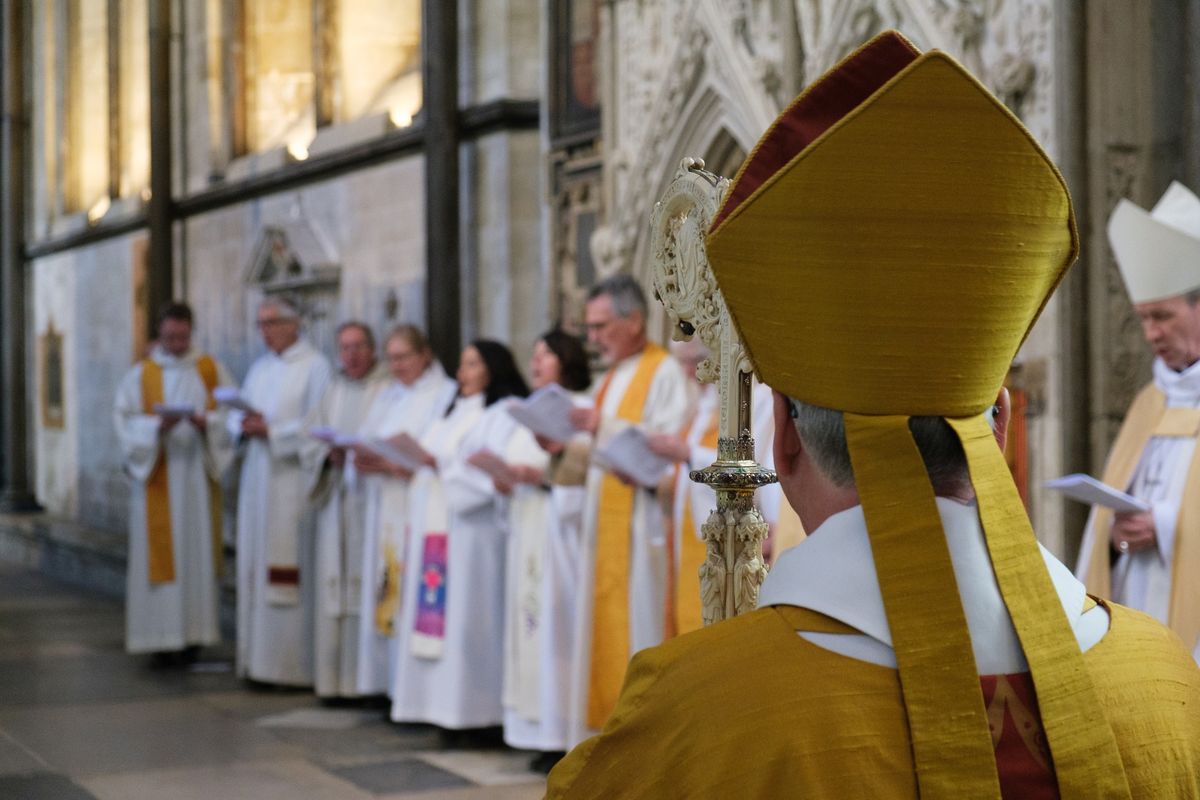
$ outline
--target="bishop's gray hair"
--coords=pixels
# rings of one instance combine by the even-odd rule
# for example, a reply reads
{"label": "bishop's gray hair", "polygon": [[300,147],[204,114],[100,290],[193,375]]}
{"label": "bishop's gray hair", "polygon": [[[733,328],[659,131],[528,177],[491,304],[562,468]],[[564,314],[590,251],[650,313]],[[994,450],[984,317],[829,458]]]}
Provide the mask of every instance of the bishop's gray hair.
{"label": "bishop's gray hair", "polygon": [[592,287],[587,296],[589,302],[601,296],[608,296],[611,301],[614,313],[618,318],[629,318],[636,312],[640,312],[644,320],[647,316],[648,310],[646,297],[641,287],[631,275],[621,273],[607,278]]}
{"label": "bishop's gray hair", "polygon": [[300,321],[300,312],[293,303],[284,297],[277,295],[268,295],[262,299],[258,306],[259,310],[266,308],[270,308],[275,310],[279,319],[293,320]]}
{"label": "bishop's gray hair", "polygon": [[[854,486],[854,474],[847,443],[843,412],[802,402],[789,398],[798,435],[819,470],[838,487],[847,488]],[[942,495],[958,494],[971,483],[965,453],[957,434],[941,416],[915,416],[910,418],[909,425],[913,438],[922,457],[935,494]]]}

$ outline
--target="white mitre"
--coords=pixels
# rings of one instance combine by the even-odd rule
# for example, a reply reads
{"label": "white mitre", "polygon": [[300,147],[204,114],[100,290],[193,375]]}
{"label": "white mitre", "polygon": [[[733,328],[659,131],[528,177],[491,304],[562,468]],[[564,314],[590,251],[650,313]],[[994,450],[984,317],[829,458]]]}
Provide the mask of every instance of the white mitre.
{"label": "white mitre", "polygon": [[1123,198],[1110,218],[1107,230],[1109,240],[1132,303],[1143,303],[1182,295],[1200,287],[1200,198],[1177,181],[1172,183],[1150,213]]}

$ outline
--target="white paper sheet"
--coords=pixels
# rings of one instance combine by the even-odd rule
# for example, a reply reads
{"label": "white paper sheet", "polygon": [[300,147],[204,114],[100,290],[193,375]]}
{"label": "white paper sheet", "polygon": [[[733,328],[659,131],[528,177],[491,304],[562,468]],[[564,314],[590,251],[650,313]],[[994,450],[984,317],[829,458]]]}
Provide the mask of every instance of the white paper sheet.
{"label": "white paper sheet", "polygon": [[1064,496],[1085,504],[1103,506],[1119,512],[1137,512],[1150,510],[1150,505],[1124,492],[1111,488],[1088,474],[1076,473],[1048,481],[1044,485],[1048,488],[1062,492]]}
{"label": "white paper sheet", "polygon": [[156,415],[166,418],[183,418],[190,417],[196,413],[195,407],[189,404],[167,403],[159,403],[154,405],[153,410]]}
{"label": "white paper sheet", "polygon": [[310,430],[310,435],[319,430],[323,433],[331,432],[333,436],[330,440],[322,439],[336,447],[347,448],[362,448],[397,466],[414,472],[422,466],[422,462],[394,445],[390,440],[362,437],[337,432],[332,429],[317,429]]}
{"label": "white paper sheet", "polygon": [[593,451],[593,457],[613,470],[623,473],[645,488],[654,488],[671,465],[669,460],[653,452],[649,447],[647,437],[640,429],[631,426],[610,438],[603,446]]}
{"label": "white paper sheet", "polygon": [[483,471],[493,478],[511,484],[516,484],[515,477],[509,465],[498,455],[492,451],[485,448],[474,453],[467,459],[467,463]]}
{"label": "white paper sheet", "polygon": [[337,440],[342,436],[335,428],[324,426],[315,426],[309,429],[308,433],[310,437],[331,445],[337,446]]}
{"label": "white paper sheet", "polygon": [[542,387],[526,398],[512,401],[507,408],[508,413],[520,423],[537,435],[558,442],[567,442],[579,432],[571,423],[569,417],[574,405],[571,395],[559,385],[553,383]]}
{"label": "white paper sheet", "polygon": [[221,404],[244,412],[250,414],[256,414],[260,412],[242,398],[237,388],[233,387],[215,387],[213,391],[213,396],[216,401]]}

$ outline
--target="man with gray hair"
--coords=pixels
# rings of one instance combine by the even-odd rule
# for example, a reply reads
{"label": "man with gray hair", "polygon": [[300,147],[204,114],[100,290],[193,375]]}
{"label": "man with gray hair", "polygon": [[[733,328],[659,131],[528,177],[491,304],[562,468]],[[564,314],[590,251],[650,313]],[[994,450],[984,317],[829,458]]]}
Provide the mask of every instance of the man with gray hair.
{"label": "man with gray hair", "polygon": [[295,306],[281,298],[268,297],[259,305],[256,324],[268,351],[250,367],[240,394],[245,408],[229,415],[230,430],[244,444],[237,517],[238,606],[238,675],[249,679],[278,685],[305,686],[312,685],[313,649],[311,638],[312,528],[307,479],[299,458],[306,439],[303,420],[316,408],[332,377],[328,360],[300,336],[300,317]]}
{"label": "man with gray hair", "polygon": [[373,402],[386,383],[387,373],[378,362],[374,334],[366,324],[352,320],[339,325],[336,336],[340,368],[315,410],[306,419],[307,438],[302,445],[300,457],[311,484],[310,498],[317,508],[315,586],[314,663],[315,693],[320,697],[358,697],[358,692],[359,600],[361,590],[367,489],[355,470],[354,453],[347,448],[347,437],[358,432]]}
{"label": "man with gray hair", "polygon": [[[571,703],[568,736],[573,744],[603,725],[617,698],[629,659],[638,651],[663,641],[668,570],[662,513],[652,487],[639,486],[620,473],[594,462],[588,474],[576,623],[578,633],[573,655]],[[572,423],[596,437],[594,452],[621,431],[633,425],[648,434],[680,434],[690,416],[691,396],[689,381],[681,365],[662,348],[646,341],[647,305],[641,287],[629,275],[616,275],[597,284],[589,293],[585,313],[589,342],[598,349],[607,371],[599,383],[593,408],[573,411]]]}

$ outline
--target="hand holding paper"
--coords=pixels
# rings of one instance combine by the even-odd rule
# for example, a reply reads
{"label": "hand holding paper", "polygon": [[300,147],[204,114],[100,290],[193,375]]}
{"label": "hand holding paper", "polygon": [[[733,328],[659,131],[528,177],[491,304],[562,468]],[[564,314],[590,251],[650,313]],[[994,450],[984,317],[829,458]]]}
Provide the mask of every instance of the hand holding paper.
{"label": "hand holding paper", "polygon": [[615,435],[604,444],[593,452],[593,457],[614,471],[628,476],[641,486],[647,488],[655,488],[665,471],[671,466],[671,462],[651,450],[646,434],[638,428],[631,426]]}
{"label": "hand holding paper", "polygon": [[237,388],[226,386],[218,386],[213,389],[213,398],[219,403],[228,407],[242,411],[248,414],[259,414],[259,411],[242,398]]}
{"label": "hand holding paper", "polygon": [[180,419],[192,417],[196,412],[195,406],[188,404],[159,403],[154,405],[153,410],[156,415],[166,419]]}
{"label": "hand holding paper", "polygon": [[478,451],[468,457],[467,463],[483,471],[500,483],[511,486],[518,482],[515,474],[508,463],[504,461],[501,457],[492,451],[485,448]]}
{"label": "hand holding paper", "polygon": [[571,413],[575,406],[569,393],[559,385],[553,383],[542,387],[526,398],[512,401],[507,408],[509,414],[520,423],[542,438],[557,442],[566,442],[580,431],[571,421]]}
{"label": "hand holding paper", "polygon": [[1112,488],[1089,475],[1080,472],[1045,482],[1045,487],[1061,491],[1065,497],[1087,504],[1104,506],[1118,512],[1136,512],[1150,510],[1150,505],[1126,493]]}

